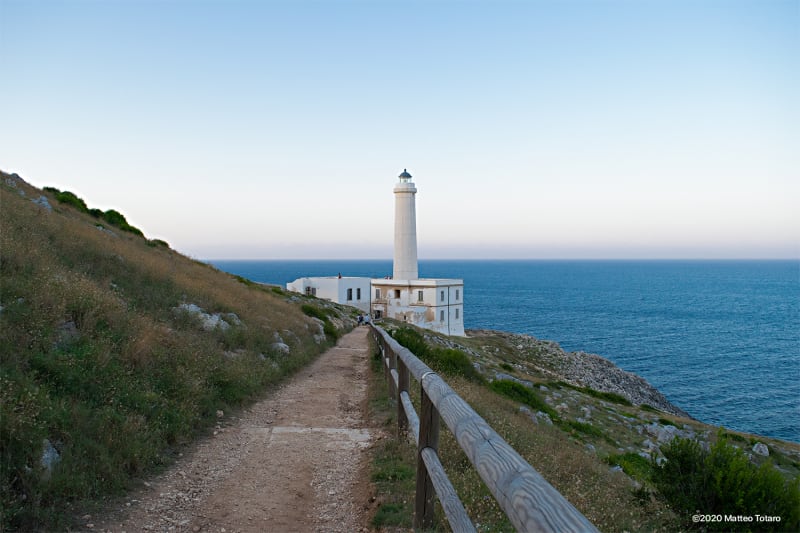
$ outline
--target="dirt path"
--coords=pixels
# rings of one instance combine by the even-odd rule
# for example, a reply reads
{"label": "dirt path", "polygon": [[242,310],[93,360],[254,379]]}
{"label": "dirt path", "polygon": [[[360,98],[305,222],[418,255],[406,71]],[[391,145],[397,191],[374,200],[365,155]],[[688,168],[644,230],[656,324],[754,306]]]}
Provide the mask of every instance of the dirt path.
{"label": "dirt path", "polygon": [[371,431],[365,427],[368,356],[367,328],[357,328],[272,395],[241,414],[240,418],[223,419],[213,437],[206,438],[164,474],[148,483],[143,492],[131,495],[114,514],[103,521],[84,516],[86,530],[114,532],[162,531],[181,532],[350,532],[366,530],[366,506],[370,496],[366,473],[366,451],[371,441]]}

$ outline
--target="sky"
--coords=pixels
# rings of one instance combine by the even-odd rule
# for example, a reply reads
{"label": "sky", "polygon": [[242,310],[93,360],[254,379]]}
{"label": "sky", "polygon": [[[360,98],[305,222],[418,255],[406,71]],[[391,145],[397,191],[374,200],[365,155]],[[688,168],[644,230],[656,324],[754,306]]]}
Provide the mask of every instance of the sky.
{"label": "sky", "polygon": [[197,259],[392,258],[394,184],[405,167],[415,177],[419,258],[645,259],[666,258],[799,258],[800,247],[800,0],[698,0],[360,1],[130,0],[96,1],[0,0],[0,170],[17,173],[30,184],[73,191],[91,207],[119,210],[148,237],[166,240],[174,249]]}

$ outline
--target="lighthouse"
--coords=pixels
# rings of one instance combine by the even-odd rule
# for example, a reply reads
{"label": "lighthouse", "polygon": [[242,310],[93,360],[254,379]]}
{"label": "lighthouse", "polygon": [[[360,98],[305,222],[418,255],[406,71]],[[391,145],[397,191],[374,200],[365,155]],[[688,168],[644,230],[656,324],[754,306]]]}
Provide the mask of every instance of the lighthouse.
{"label": "lighthouse", "polygon": [[394,188],[395,204],[394,239],[393,278],[401,280],[418,280],[415,197],[417,190],[410,174],[405,170],[398,176],[399,180]]}
{"label": "lighthouse", "polygon": [[394,187],[395,207],[393,277],[371,278],[343,276],[300,278],[287,284],[288,290],[355,307],[377,320],[387,318],[452,336],[465,336],[464,325],[464,279],[419,278],[417,249],[415,197],[417,190],[410,174],[405,168]]}

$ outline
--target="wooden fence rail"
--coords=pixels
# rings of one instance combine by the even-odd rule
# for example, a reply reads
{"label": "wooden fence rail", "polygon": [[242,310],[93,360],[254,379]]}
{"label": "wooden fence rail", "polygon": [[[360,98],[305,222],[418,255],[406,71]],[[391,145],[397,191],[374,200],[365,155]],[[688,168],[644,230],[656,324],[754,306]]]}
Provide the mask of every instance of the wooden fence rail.
{"label": "wooden fence rail", "polygon": [[[411,352],[396,341],[381,328],[371,323],[373,334],[383,357],[385,375],[398,408],[398,427],[402,431],[410,428],[418,447],[414,528],[429,528],[433,526],[434,493],[438,497],[452,530],[458,533],[476,531],[442,466],[438,456],[439,434],[439,419],[443,420],[517,531],[596,532],[596,528],[507,443],[461,398],[434,372]],[[421,404],[420,415],[416,413],[408,393],[410,376],[420,383]]]}

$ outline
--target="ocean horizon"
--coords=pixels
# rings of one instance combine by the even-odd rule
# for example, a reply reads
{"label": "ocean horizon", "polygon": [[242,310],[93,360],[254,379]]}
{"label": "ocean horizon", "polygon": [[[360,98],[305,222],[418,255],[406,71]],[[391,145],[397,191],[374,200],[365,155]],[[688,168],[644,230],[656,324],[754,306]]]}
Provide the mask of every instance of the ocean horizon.
{"label": "ocean horizon", "polygon": [[[567,351],[581,351],[606,357],[622,369],[643,376],[672,402],[698,420],[736,430],[800,443],[800,261],[796,260],[465,260],[419,260],[420,277],[464,279],[464,320],[466,329],[490,329],[519,333],[557,342]],[[259,282],[282,285],[299,277],[339,275],[382,278],[392,273],[392,260],[208,260],[215,268]]]}

